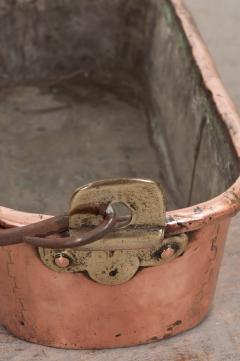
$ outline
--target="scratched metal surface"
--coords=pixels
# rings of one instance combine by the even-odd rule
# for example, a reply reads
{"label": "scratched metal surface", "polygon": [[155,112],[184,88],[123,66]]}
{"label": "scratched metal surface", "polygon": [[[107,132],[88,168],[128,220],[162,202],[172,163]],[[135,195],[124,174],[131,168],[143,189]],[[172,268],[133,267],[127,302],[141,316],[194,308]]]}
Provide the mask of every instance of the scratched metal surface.
{"label": "scratched metal surface", "polygon": [[[240,299],[240,289],[239,284],[240,278],[239,267],[240,245],[239,241],[240,231],[239,223],[240,215],[233,220],[229,235],[213,308],[208,317],[200,326],[183,334],[167,340],[147,345],[122,349],[94,351],[69,351],[39,346],[21,341],[11,336],[4,330],[0,328],[0,361],[42,361],[46,360],[51,361],[95,361],[209,361],[240,361],[240,313],[239,309]],[[81,325],[79,329],[81,333]]]}
{"label": "scratched metal surface", "polygon": [[[239,240],[240,232],[240,215],[233,220],[227,243],[216,294],[214,304],[208,318],[198,327],[174,338],[157,343],[124,349],[95,351],[69,351],[47,348],[27,343],[16,339],[8,334],[4,329],[0,328],[0,361],[29,361],[54,360],[59,361],[68,359],[68,361],[82,360],[95,361],[109,360],[139,361],[143,360],[151,361],[240,361],[240,312],[239,308],[240,300],[240,277],[239,266],[240,244]],[[225,84],[240,110],[240,93],[239,78],[240,72],[239,53],[240,38],[238,29],[240,18],[239,0],[193,0],[186,0],[201,30],[220,71]]]}

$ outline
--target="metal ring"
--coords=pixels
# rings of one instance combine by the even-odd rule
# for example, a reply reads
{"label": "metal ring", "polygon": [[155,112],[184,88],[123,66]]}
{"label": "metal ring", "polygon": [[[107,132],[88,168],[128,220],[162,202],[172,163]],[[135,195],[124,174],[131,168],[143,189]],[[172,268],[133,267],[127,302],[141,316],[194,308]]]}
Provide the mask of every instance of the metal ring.
{"label": "metal ring", "polygon": [[98,226],[92,230],[85,233],[80,234],[78,237],[74,238],[73,237],[55,238],[49,239],[37,237],[24,237],[24,241],[27,243],[37,247],[50,248],[54,249],[63,248],[73,248],[89,244],[103,237],[110,232],[118,220],[116,213],[113,207],[109,206],[108,205],[103,222]]}
{"label": "metal ring", "polygon": [[114,206],[110,204],[104,212],[104,220],[99,226],[87,232],[80,234],[77,238],[70,237],[44,238],[57,233],[61,233],[69,229],[69,216],[66,214],[54,217],[25,226],[12,228],[0,232],[0,246],[6,246],[13,245],[25,242],[34,246],[38,247],[58,249],[59,248],[73,248],[89,244],[103,237],[110,232],[116,223],[122,224],[123,222],[130,221],[131,217],[129,217],[118,215]]}

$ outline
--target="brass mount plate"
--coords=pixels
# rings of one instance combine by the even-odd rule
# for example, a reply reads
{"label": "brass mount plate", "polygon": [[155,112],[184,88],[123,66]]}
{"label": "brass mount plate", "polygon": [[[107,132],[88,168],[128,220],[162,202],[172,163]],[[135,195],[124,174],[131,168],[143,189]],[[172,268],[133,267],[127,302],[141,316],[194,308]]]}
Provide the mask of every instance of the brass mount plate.
{"label": "brass mount plate", "polygon": [[[164,240],[165,214],[165,206],[162,192],[158,184],[152,181],[137,179],[119,179],[94,182],[76,190],[72,197],[69,212],[69,229],[71,237],[76,237],[79,230],[85,232],[98,226],[104,218],[97,210],[105,208],[110,204],[123,204],[131,213],[131,218],[128,224],[116,227],[105,237],[90,244],[72,249],[53,249],[39,248],[40,257],[46,266],[57,272],[81,272],[86,271],[93,280],[102,284],[113,285],[124,283],[131,279],[140,267],[156,266],[173,259],[183,253],[187,245],[187,236],[184,234]],[[55,261],[58,259],[63,259],[62,265]]]}

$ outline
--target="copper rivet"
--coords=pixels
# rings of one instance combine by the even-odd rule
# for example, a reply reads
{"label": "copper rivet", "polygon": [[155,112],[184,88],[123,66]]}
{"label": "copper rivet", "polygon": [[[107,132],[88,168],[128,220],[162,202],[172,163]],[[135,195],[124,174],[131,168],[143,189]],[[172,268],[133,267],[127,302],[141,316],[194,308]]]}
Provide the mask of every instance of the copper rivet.
{"label": "copper rivet", "polygon": [[171,258],[175,254],[175,250],[170,246],[167,247],[169,248],[167,248],[161,253],[161,257],[163,260],[167,260]]}
{"label": "copper rivet", "polygon": [[54,261],[56,265],[60,268],[67,268],[70,264],[71,261],[70,260],[68,256],[64,255],[59,255],[55,257]]}

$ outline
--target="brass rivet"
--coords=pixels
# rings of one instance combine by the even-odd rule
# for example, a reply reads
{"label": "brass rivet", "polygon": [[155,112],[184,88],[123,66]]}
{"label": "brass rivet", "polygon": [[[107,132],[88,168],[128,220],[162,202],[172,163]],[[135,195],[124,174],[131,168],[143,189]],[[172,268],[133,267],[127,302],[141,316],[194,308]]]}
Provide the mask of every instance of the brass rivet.
{"label": "brass rivet", "polygon": [[54,260],[55,265],[59,267],[60,268],[66,268],[71,265],[71,260],[69,256],[65,254],[60,254],[56,256]]}
{"label": "brass rivet", "polygon": [[161,254],[161,258],[164,260],[167,260],[173,257],[176,252],[176,250],[169,245],[166,249],[165,248]]}

